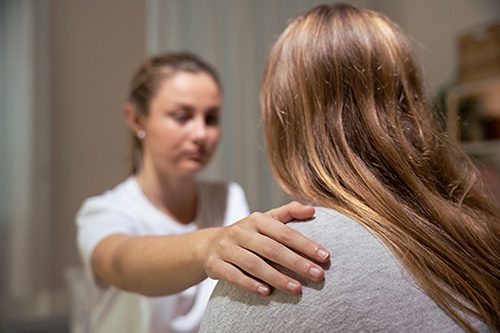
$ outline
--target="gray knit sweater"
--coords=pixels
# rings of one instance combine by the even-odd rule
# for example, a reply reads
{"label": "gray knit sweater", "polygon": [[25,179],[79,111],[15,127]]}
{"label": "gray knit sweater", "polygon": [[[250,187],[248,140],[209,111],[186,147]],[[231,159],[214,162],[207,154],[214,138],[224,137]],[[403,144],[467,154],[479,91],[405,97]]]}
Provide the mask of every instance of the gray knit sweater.
{"label": "gray knit sweater", "polygon": [[[323,283],[309,283],[299,278],[305,285],[301,296],[291,296],[275,290],[268,299],[241,290],[229,284],[222,282],[218,284],[212,295],[201,326],[201,332],[453,332],[462,332],[461,328],[426,295],[416,284],[411,276],[401,266],[393,254],[372,233],[355,221],[335,211],[318,207],[315,220],[307,222],[289,223],[293,227],[324,245],[332,252],[332,258]],[[487,327],[481,322],[473,320],[474,324],[479,331],[488,332]]]}

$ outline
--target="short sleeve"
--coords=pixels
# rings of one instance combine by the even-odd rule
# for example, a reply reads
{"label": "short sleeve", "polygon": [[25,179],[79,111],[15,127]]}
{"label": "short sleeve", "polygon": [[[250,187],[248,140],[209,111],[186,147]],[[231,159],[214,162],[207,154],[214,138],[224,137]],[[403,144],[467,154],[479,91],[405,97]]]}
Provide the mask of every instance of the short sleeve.
{"label": "short sleeve", "polygon": [[225,217],[224,224],[225,226],[230,225],[248,216],[250,213],[248,205],[244,191],[240,185],[232,181],[229,185],[228,198],[227,207],[227,211]]}
{"label": "short sleeve", "polygon": [[136,224],[133,217],[129,214],[116,208],[111,205],[103,198],[95,197],[86,200],[79,211],[76,217],[77,231],[77,239],[80,255],[86,268],[90,268],[90,260],[93,252],[98,243],[105,238],[114,234],[125,234],[132,235],[137,233]]}

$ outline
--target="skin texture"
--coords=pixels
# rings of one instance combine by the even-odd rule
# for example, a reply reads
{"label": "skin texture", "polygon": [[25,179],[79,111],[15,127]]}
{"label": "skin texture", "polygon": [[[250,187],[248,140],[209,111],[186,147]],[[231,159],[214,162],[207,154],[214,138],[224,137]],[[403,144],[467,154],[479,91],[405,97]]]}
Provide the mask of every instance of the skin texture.
{"label": "skin texture", "polygon": [[210,76],[203,74],[180,73],[161,84],[158,92],[151,102],[148,116],[143,119],[143,128],[147,134],[144,145],[144,162],[148,163],[147,167],[157,167],[159,173],[172,175],[172,177],[192,177],[208,163],[216,148],[220,137],[219,119],[221,104],[221,97],[217,86]]}
{"label": "skin texture", "polygon": [[[227,227],[205,229],[179,236],[153,236],[135,237],[117,233],[102,240],[93,251],[91,262],[95,275],[104,282],[126,290],[140,293],[149,296],[158,296],[174,294],[200,282],[208,276],[227,281],[239,287],[265,296],[270,294],[273,287],[292,294],[300,294],[301,283],[279,272],[263,259],[282,265],[314,281],[321,281],[324,277],[324,270],[312,260],[322,263],[329,260],[329,252],[320,245],[284,224],[290,220],[311,218],[314,214],[314,208],[293,202],[287,205],[262,213],[256,213]],[[148,112],[144,114],[137,111],[132,103],[125,104],[124,117],[133,133],[146,132],[142,142],[143,155],[140,169],[136,176],[142,191],[157,208],[180,223],[189,223],[196,216],[196,174],[205,167],[216,149],[220,136],[218,123],[222,100],[218,86],[209,75],[202,73],[178,72],[162,81],[150,102]],[[308,259],[296,253],[301,253],[313,260]]]}

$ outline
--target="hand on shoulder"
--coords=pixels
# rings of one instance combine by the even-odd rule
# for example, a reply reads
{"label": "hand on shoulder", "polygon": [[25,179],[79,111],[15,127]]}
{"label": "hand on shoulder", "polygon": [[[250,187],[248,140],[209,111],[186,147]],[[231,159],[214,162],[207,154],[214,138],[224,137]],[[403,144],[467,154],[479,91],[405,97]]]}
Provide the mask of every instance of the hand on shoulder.
{"label": "hand on shoulder", "polygon": [[221,229],[217,236],[213,239],[207,251],[204,263],[206,273],[211,278],[224,280],[246,290],[266,296],[271,292],[270,286],[291,294],[300,294],[302,286],[299,282],[273,268],[267,261],[273,262],[289,269],[312,281],[320,281],[324,279],[324,270],[318,265],[304,256],[323,263],[329,260],[329,253],[324,247],[290,227],[286,226],[287,222],[312,218],[315,212],[313,207],[303,205],[297,202],[292,202],[286,205],[273,209],[265,213],[256,212],[230,226]]}

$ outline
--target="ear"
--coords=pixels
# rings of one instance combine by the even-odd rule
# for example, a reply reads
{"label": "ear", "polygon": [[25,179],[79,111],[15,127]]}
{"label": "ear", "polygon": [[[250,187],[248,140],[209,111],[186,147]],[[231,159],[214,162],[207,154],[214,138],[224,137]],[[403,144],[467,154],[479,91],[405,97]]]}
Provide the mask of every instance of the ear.
{"label": "ear", "polygon": [[125,120],[129,128],[130,128],[134,135],[139,131],[145,129],[143,128],[144,116],[139,112],[138,112],[136,107],[133,103],[129,102],[127,102],[123,107],[122,113]]}

